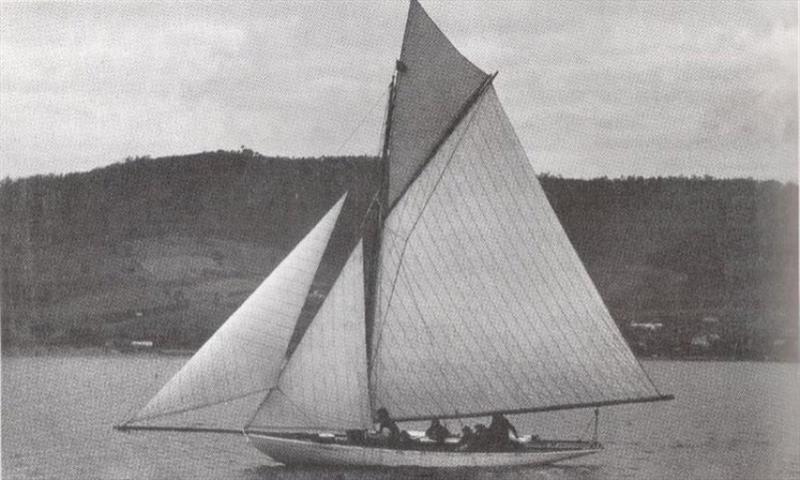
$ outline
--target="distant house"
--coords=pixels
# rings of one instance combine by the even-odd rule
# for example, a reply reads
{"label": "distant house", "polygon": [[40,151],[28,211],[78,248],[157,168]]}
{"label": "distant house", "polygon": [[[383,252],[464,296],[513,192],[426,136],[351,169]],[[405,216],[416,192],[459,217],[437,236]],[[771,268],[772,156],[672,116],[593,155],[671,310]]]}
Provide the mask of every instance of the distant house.
{"label": "distant house", "polygon": [[704,334],[700,334],[702,335],[697,335],[693,337],[690,343],[692,347],[705,348],[709,348],[711,343],[708,335]]}
{"label": "distant house", "polygon": [[631,322],[630,327],[634,329],[638,329],[651,331],[655,331],[663,328],[663,323],[659,322],[646,322],[642,323],[636,322]]}

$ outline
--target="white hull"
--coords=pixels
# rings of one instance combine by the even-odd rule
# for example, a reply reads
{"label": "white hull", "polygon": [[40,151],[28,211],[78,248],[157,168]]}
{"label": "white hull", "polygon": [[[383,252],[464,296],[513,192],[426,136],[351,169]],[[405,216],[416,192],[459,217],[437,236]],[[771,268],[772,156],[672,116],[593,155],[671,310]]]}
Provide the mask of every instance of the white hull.
{"label": "white hull", "polygon": [[593,448],[554,450],[539,450],[529,449],[512,452],[474,452],[407,450],[336,444],[328,444],[253,433],[248,433],[247,437],[250,443],[256,448],[278,462],[289,465],[316,465],[403,467],[442,468],[454,468],[475,467],[482,468],[531,466],[548,464],[599,452],[601,448]]}

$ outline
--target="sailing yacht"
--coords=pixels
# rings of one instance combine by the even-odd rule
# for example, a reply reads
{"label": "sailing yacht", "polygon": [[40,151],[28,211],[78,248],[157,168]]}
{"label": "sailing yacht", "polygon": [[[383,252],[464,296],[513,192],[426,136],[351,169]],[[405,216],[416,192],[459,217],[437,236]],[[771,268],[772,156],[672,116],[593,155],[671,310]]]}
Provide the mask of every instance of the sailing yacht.
{"label": "sailing yacht", "polygon": [[345,194],[253,293],[178,372],[144,407],[116,428],[123,430],[160,430],[243,434],[253,446],[281,463],[372,466],[491,467],[545,464],[598,452],[603,448],[597,441],[548,441],[526,438],[507,448],[459,450],[454,437],[441,445],[416,436],[400,446],[368,440],[377,409],[386,408],[396,422],[487,417],[491,415],[589,408],[672,399],[659,392],[626,344],[551,207],[495,91],[493,74],[487,74],[460,54],[415,0],[411,0],[401,53],[390,85],[381,164],[384,179],[365,218],[363,232],[323,303],[295,348],[289,349],[292,335],[324,252],[346,200]]}

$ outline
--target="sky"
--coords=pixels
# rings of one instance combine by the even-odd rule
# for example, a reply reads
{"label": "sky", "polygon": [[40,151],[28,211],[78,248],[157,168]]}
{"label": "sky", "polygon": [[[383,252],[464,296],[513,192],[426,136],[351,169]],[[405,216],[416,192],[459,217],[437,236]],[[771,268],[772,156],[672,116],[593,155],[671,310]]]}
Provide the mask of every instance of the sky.
{"label": "sky", "polygon": [[[132,156],[177,155],[245,146],[265,155],[312,156],[343,154],[378,154],[387,87],[400,49],[407,8],[406,1],[328,2],[177,2],[0,4],[0,177],[90,170]],[[796,2],[584,2],[570,1],[447,2],[421,0],[423,6],[460,51],[486,72],[500,71],[494,86],[536,170],[570,177],[688,175],[794,180],[798,179],[797,8]]]}

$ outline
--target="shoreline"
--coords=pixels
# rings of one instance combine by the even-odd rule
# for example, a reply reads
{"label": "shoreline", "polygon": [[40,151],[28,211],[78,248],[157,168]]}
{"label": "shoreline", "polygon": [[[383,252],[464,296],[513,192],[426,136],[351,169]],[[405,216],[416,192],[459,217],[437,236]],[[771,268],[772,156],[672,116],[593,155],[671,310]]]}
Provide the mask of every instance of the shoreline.
{"label": "shoreline", "polygon": [[191,356],[197,349],[165,348],[158,348],[138,349],[128,348],[106,347],[49,346],[39,345],[33,345],[31,346],[12,346],[0,348],[0,355],[4,356],[25,356],[29,357],[58,355],[61,356],[130,356],[134,355],[161,356]]}
{"label": "shoreline", "polygon": [[[21,356],[29,357],[58,355],[63,356],[177,356],[184,356],[189,357],[195,353],[198,349],[182,348],[124,348],[91,346],[93,347],[61,346],[29,345],[27,346],[9,346],[0,348],[0,355],[4,357]],[[635,358],[640,361],[663,361],[668,362],[672,361],[695,362],[741,362],[798,364],[800,361],[765,358],[761,359],[747,358],[734,358],[691,355],[684,357],[653,357],[647,356]]]}

